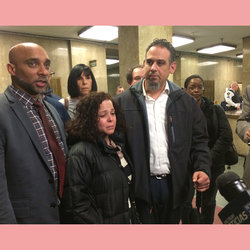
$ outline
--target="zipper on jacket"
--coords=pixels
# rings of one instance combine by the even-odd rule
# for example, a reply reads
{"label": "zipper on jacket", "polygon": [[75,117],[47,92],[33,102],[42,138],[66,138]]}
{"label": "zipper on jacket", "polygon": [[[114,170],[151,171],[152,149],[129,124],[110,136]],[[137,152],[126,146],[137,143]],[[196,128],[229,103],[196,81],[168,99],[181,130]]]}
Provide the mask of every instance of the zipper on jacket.
{"label": "zipper on jacket", "polygon": [[169,121],[171,133],[172,135],[173,143],[175,143],[175,137],[173,125],[173,120],[172,116],[169,116]]}

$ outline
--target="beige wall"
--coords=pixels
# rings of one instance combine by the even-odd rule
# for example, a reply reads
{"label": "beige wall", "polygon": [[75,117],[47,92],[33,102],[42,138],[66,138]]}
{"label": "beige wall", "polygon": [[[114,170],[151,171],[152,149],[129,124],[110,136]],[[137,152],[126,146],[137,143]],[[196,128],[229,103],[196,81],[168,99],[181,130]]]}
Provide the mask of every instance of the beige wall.
{"label": "beige wall", "polygon": [[110,65],[112,66],[108,66],[108,71],[107,69],[108,75],[108,93],[110,93],[110,95],[115,96],[116,90],[117,90],[117,86],[118,86],[122,85],[120,83],[119,66],[117,65]]}
{"label": "beige wall", "polygon": [[[120,83],[126,90],[129,86],[126,81],[126,75],[129,69],[139,64],[143,64],[145,57],[145,51],[148,46],[154,39],[159,38],[163,38],[167,39],[171,42],[172,34],[172,26],[119,26],[119,42],[118,46],[119,50],[119,57]],[[169,77],[172,79],[172,76]]]}
{"label": "beige wall", "polygon": [[138,40],[139,44],[139,63],[142,64],[145,58],[145,52],[150,43],[155,39],[159,38],[159,39],[163,38],[168,40],[168,41],[172,42],[172,27],[170,26],[139,26]]}
{"label": "beige wall", "polygon": [[[126,75],[129,69],[134,66],[143,63],[139,61],[139,52],[138,31],[138,26],[122,26],[120,27],[119,28],[119,36],[118,40],[119,44],[118,46],[119,50],[119,65],[120,81],[119,79],[120,84],[118,85],[122,85],[126,90],[129,86],[126,80]],[[117,87],[113,86],[110,88],[114,89]]]}
{"label": "beige wall", "polygon": [[243,85],[243,89],[250,84],[250,37],[247,37],[243,38],[243,81],[242,79]]}
{"label": "beige wall", "polygon": [[[183,87],[185,79],[189,76],[193,74],[198,74],[205,80],[215,80],[215,100],[219,102],[224,101],[224,94],[225,90],[231,82],[235,81],[242,82],[242,61],[238,60],[228,59],[216,57],[208,57],[185,53],[181,53],[177,58],[177,69],[180,68],[180,70],[177,70],[174,75],[174,82]],[[212,61],[218,64],[207,66],[203,66],[200,64],[207,61]]]}
{"label": "beige wall", "polygon": [[10,48],[14,45],[18,43],[25,42],[33,42],[39,44],[44,47],[48,54],[51,60],[51,70],[55,72],[55,77],[60,78],[62,89],[62,96],[64,97],[68,96],[67,89],[67,81],[71,68],[71,62],[73,66],[79,63],[84,63],[88,65],[90,60],[97,60],[97,66],[92,68],[92,70],[96,78],[99,90],[107,91],[107,73],[105,60],[106,56],[105,48],[103,47],[81,42],[71,42],[66,40],[56,39],[52,39],[37,37],[13,35],[9,34],[0,34],[0,46],[1,50],[0,59],[0,93],[2,93],[11,82],[10,76],[6,69],[6,65],[8,62],[8,52]]}
{"label": "beige wall", "polygon": [[107,77],[106,56],[106,51],[104,47],[85,43],[82,43],[77,41],[73,41],[72,40],[71,45],[72,66],[75,66],[76,64],[83,63],[87,65],[89,65],[89,61],[94,60],[96,60],[97,64],[96,66],[91,68],[92,71],[95,77],[98,87],[98,91],[103,91],[107,92],[108,91],[107,82]]}

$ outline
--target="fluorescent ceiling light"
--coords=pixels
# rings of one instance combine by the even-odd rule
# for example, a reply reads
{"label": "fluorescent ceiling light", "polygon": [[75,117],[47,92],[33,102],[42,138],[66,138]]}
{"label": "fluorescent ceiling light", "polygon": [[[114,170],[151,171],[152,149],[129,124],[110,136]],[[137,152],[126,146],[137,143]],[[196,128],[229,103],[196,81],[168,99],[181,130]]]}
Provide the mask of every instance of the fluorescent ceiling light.
{"label": "fluorescent ceiling light", "polygon": [[114,74],[116,73],[108,75],[110,77],[120,77],[120,74]]}
{"label": "fluorescent ceiling light", "polygon": [[110,65],[115,64],[119,62],[119,60],[115,59],[106,59],[106,65]]}
{"label": "fluorescent ceiling light", "polygon": [[172,44],[175,48],[178,47],[194,42],[194,39],[192,38],[185,37],[177,35],[173,35],[172,38]]}
{"label": "fluorescent ceiling light", "polygon": [[228,51],[233,50],[237,47],[236,46],[227,44],[216,44],[218,45],[214,45],[206,48],[198,49],[197,51],[198,53],[213,54],[224,52]]}
{"label": "fluorescent ceiling light", "polygon": [[218,64],[218,62],[210,61],[206,61],[204,62],[198,63],[198,66],[208,66]]}
{"label": "fluorescent ceiling light", "polygon": [[118,27],[114,26],[92,26],[92,27],[84,31],[80,34],[78,35],[82,38],[97,40],[104,41],[111,41],[117,38],[118,38]]}
{"label": "fluorescent ceiling light", "polygon": [[243,58],[243,54],[241,53],[239,54],[237,54],[236,57],[239,58]]}

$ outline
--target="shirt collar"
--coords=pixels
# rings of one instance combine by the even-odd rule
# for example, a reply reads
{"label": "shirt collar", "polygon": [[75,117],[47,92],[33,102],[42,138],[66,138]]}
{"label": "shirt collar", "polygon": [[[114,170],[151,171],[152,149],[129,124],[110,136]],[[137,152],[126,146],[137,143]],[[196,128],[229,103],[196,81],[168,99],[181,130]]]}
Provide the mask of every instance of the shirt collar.
{"label": "shirt collar", "polygon": [[35,101],[36,100],[21,90],[17,88],[12,85],[10,87],[12,91],[18,98],[18,100],[26,106],[32,106],[34,103]]}

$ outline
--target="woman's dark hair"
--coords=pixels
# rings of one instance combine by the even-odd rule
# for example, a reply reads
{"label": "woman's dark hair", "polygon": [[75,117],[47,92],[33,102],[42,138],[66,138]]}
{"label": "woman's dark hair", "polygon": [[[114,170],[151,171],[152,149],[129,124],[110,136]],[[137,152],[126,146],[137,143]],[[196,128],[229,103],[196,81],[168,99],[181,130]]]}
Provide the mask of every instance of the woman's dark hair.
{"label": "woman's dark hair", "polygon": [[101,132],[99,132],[97,123],[98,121],[98,113],[100,105],[104,100],[111,100],[115,110],[116,118],[117,122],[116,123],[116,132],[120,133],[121,132],[125,132],[126,128],[126,125],[124,116],[117,104],[108,93],[102,92],[91,92],[90,94],[83,97],[79,102],[76,108],[76,113],[74,118],[67,123],[66,130],[68,134],[69,144],[73,144],[77,142],[82,140],[86,140],[95,144],[99,141],[102,136]]}
{"label": "woman's dark hair", "polygon": [[200,79],[203,85],[204,85],[204,81],[201,76],[197,75],[193,74],[195,75],[192,75],[187,78],[186,79],[184,83],[184,88],[186,89],[187,88],[189,84],[192,79],[196,78]]}
{"label": "woman's dark hair", "polygon": [[92,86],[91,91],[97,91],[97,84],[94,76],[90,68],[84,64],[78,64],[74,66],[71,71],[68,78],[68,92],[71,98],[79,97],[81,95],[77,84],[77,80],[81,75],[83,71],[86,76],[90,75],[92,80]]}

